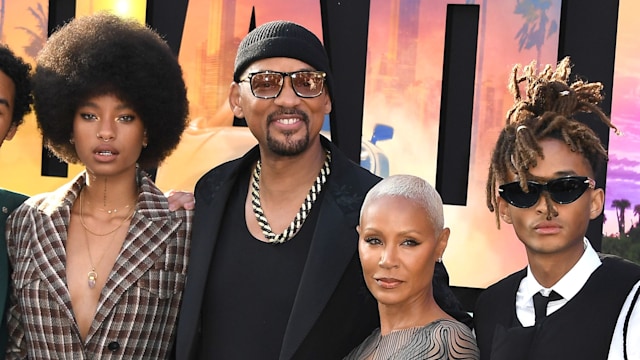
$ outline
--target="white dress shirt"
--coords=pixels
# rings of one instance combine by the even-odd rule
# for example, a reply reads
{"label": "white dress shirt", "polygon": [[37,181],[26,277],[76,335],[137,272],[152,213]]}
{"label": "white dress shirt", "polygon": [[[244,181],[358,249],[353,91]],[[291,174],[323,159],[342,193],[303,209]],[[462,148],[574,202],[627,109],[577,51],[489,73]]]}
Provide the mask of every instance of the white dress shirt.
{"label": "white dress shirt", "polygon": [[[561,300],[550,301],[547,307],[547,314],[551,314],[559,309],[574,297],[586,283],[593,272],[602,264],[597,253],[585,237],[585,251],[574,267],[550,288],[544,288],[531,274],[531,268],[527,266],[527,275],[522,279],[516,295],[516,314],[522,325],[526,327],[533,326],[535,322],[535,315],[532,296],[539,292],[546,296],[553,290],[562,296]],[[630,291],[618,317],[609,350],[608,360],[614,360],[623,359],[623,326],[634,296],[640,285],[640,280]],[[627,331],[627,354],[629,360],[640,360],[640,300],[635,303]]]}

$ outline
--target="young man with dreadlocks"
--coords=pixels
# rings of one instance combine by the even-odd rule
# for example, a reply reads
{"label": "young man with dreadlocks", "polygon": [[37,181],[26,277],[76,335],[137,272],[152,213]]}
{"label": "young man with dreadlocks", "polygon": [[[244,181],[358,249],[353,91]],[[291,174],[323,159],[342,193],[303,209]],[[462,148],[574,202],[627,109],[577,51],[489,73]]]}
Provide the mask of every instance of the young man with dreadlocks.
{"label": "young man with dreadlocks", "polygon": [[[511,224],[526,250],[529,266],[489,287],[477,301],[474,318],[477,338],[482,359],[640,359],[640,303],[638,299],[640,281],[640,266],[616,257],[596,253],[585,236],[588,223],[602,213],[604,200],[604,190],[595,186],[594,175],[607,159],[607,153],[596,134],[587,126],[574,119],[574,114],[581,112],[593,112],[610,127],[618,131],[598,106],[603,97],[601,83],[567,82],[572,68],[569,59],[565,57],[554,70],[549,65],[538,74],[534,62],[524,68],[523,75],[519,75],[520,66],[514,68],[509,86],[516,102],[507,115],[505,127],[500,134],[493,153],[486,190],[488,208],[496,213],[496,220]],[[519,86],[522,82],[526,84],[526,97],[522,99]]]}

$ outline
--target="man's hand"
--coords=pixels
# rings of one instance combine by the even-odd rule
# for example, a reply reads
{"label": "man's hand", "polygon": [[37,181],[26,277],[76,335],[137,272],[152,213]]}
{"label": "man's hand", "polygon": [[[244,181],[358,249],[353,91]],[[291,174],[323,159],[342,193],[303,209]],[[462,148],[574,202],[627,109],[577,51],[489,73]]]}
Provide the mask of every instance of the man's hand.
{"label": "man's hand", "polygon": [[169,210],[172,211],[183,208],[187,210],[193,210],[195,207],[195,199],[193,193],[182,191],[170,190],[164,195],[168,198],[169,206]]}

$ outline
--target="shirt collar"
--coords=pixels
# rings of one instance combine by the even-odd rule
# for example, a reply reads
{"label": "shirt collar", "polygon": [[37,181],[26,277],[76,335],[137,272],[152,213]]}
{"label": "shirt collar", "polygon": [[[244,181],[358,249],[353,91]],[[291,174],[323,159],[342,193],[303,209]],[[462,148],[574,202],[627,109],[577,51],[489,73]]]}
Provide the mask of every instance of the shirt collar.
{"label": "shirt collar", "polygon": [[583,238],[585,251],[575,265],[555,284],[549,289],[545,288],[532,276],[530,266],[527,266],[527,275],[522,282],[522,289],[524,298],[531,298],[536,293],[541,291],[544,295],[548,295],[552,290],[561,295],[565,300],[569,301],[577,294],[587,281],[593,272],[601,265],[601,261],[597,253],[593,248],[587,238]]}

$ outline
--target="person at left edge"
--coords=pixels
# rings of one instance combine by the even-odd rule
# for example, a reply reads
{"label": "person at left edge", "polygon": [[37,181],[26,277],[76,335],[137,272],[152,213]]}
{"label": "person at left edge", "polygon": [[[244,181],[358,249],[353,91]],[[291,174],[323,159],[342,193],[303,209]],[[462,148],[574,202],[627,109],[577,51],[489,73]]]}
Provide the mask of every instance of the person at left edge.
{"label": "person at left edge", "polygon": [[8,323],[9,335],[7,359],[169,359],[174,337],[178,310],[186,278],[192,212],[181,209],[171,213],[167,199],[141,169],[157,166],[176,146],[187,123],[188,105],[181,68],[173,52],[156,32],[134,20],[101,13],[72,20],[53,34],[38,55],[33,80],[33,92],[37,120],[47,146],[64,161],[82,163],[86,169],[69,183],[50,193],[33,196],[12,213],[8,221],[7,241],[9,258],[13,269]]}
{"label": "person at left edge", "polygon": [[[14,136],[25,115],[31,111],[31,105],[33,101],[31,94],[30,74],[31,66],[18,57],[5,45],[0,45],[0,147],[5,140],[11,140]],[[4,317],[8,294],[9,266],[6,252],[5,223],[10,213],[27,199],[27,196],[0,188],[0,354],[4,354],[7,340],[6,322]],[[9,172],[2,171],[5,175]]]}

